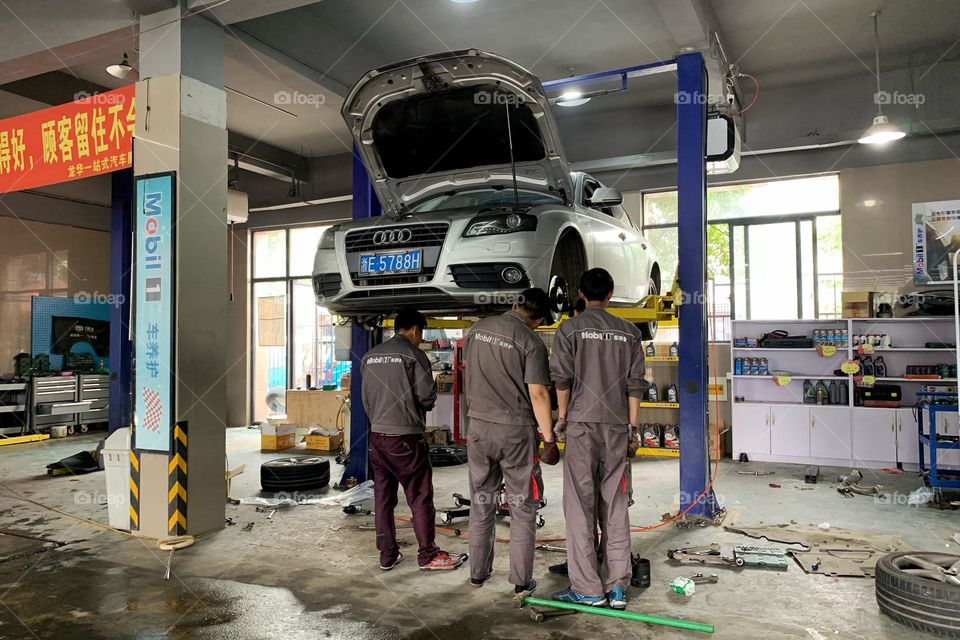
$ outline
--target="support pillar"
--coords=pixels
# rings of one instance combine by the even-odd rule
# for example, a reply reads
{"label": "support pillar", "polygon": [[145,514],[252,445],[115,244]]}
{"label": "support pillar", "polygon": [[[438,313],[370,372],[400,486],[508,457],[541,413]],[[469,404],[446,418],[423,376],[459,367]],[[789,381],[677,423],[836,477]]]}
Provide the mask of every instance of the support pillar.
{"label": "support pillar", "polygon": [[112,173],[111,224],[111,241],[110,291],[112,302],[110,313],[109,361],[110,373],[108,423],[109,433],[130,426],[132,419],[132,344],[129,338],[131,298],[131,271],[133,183],[133,172],[130,168]]}
{"label": "support pillar", "polygon": [[[164,373],[173,376],[173,409],[159,425],[170,437],[157,439],[166,450],[142,450],[140,468],[140,534],[160,537],[177,533],[197,534],[224,526],[227,333],[225,326],[228,293],[227,262],[227,166],[226,98],[223,86],[223,28],[199,15],[189,15],[186,0],[181,0],[176,7],[140,17],[140,79],[136,93],[137,120],[134,147],[134,173],[136,177],[175,171],[175,225],[172,233],[174,298],[171,355],[159,364]],[[148,336],[135,335],[134,347],[138,360],[149,355]],[[144,220],[135,220],[135,233],[142,233]],[[172,518],[170,494],[179,506]],[[144,416],[137,414],[138,424],[143,425]],[[174,423],[190,427],[175,430]]]}
{"label": "support pillar", "polygon": [[683,297],[679,312],[679,411],[681,442],[680,453],[680,511],[687,511],[686,518],[714,520],[720,512],[712,487],[701,497],[711,477],[708,442],[709,424],[707,401],[707,358],[708,340],[705,298],[706,268],[706,136],[707,77],[702,54],[698,52],[681,53],[677,59],[677,99],[678,243],[678,278]]}
{"label": "support pillar", "polygon": [[[361,361],[367,351],[381,339],[381,330],[377,329],[370,331],[354,323],[352,327],[351,340],[350,423],[349,460],[340,483],[343,487],[347,478],[354,478],[359,483],[366,481],[369,476],[368,450],[369,420],[362,402],[362,384]],[[352,216],[354,220],[370,218],[381,214],[381,207],[376,197],[368,174],[355,146],[353,152],[353,185]]]}

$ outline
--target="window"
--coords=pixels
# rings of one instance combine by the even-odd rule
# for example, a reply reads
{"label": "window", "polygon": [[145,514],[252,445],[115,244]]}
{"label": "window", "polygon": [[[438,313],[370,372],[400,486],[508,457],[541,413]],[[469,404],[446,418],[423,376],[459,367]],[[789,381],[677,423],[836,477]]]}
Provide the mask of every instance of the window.
{"label": "window", "polygon": [[307,377],[311,380],[309,386],[338,385],[343,374],[349,372],[350,362],[337,362],[334,358],[334,328],[337,318],[315,302],[311,278],[317,245],[326,225],[254,231],[251,246],[252,267],[251,290],[251,417],[253,421],[261,421],[270,416],[285,413],[285,393],[288,388],[308,388]]}
{"label": "window", "polygon": [[[728,318],[770,319],[839,317],[839,294],[842,289],[841,225],[839,211],[839,181],[836,175],[747,184],[710,187],[707,194],[707,279],[708,312],[716,340],[727,339]],[[677,191],[643,194],[643,225],[645,235],[660,258],[664,284],[673,281],[678,253],[677,221],[678,217]]]}

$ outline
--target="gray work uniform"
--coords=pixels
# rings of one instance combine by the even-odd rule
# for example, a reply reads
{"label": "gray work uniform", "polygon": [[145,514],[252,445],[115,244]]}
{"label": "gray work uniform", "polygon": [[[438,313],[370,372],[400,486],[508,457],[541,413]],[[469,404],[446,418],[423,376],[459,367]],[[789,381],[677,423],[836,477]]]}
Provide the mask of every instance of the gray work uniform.
{"label": "gray work uniform", "polygon": [[550,384],[549,363],[545,344],[530,329],[521,315],[511,311],[502,315],[485,318],[474,325],[467,336],[465,344],[465,396],[469,421],[468,442],[468,463],[471,494],[469,552],[472,578],[484,579],[491,575],[494,555],[496,504],[501,483],[505,484],[505,495],[510,513],[510,584],[527,586],[532,578],[536,528],[536,512],[543,495],[543,484],[537,454],[536,420],[526,384]]}
{"label": "gray work uniform", "polygon": [[[643,378],[644,360],[639,329],[627,321],[613,316],[600,307],[590,307],[581,314],[561,324],[552,343],[551,376],[558,390],[570,389],[565,447],[563,505],[566,524],[569,576],[574,590],[585,596],[603,596],[619,584],[625,586],[631,575],[630,542],[628,507],[631,479],[628,468],[627,450],[629,437],[627,396],[642,397],[646,384]],[[604,557],[598,572],[596,515],[602,518]]]}
{"label": "gray work uniform", "polygon": [[362,398],[373,432],[391,435],[420,435],[425,431],[425,414],[432,409],[436,401],[437,389],[429,359],[423,351],[415,347],[402,336],[395,336],[369,350],[362,359]]}

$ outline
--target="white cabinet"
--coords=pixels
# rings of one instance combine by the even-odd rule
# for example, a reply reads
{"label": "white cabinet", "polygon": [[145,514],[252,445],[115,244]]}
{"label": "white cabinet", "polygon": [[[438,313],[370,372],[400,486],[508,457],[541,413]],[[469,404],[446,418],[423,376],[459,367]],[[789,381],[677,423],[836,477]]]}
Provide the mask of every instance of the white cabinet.
{"label": "white cabinet", "polygon": [[[903,432],[898,430],[900,410],[858,407],[853,410],[852,431],[853,466],[875,467],[885,465],[894,466],[898,458],[899,443]],[[913,436],[913,450],[916,451],[917,437]],[[913,459],[916,463],[916,456],[914,452]]]}
{"label": "white cabinet", "polygon": [[[960,421],[956,412],[952,411],[945,411],[937,414],[938,423],[938,433],[951,436],[957,436],[960,431]],[[960,467],[960,450],[938,450],[938,466],[956,468]],[[925,457],[929,458],[929,453],[927,452]],[[926,412],[923,417],[927,418]]]}
{"label": "white cabinet", "polygon": [[738,459],[741,453],[745,453],[749,456],[753,454],[769,455],[771,450],[771,419],[770,406],[760,404],[734,403],[732,408],[733,424],[732,433],[734,453],[733,458]]}
{"label": "white cabinet", "polygon": [[913,470],[918,469],[919,457],[919,447],[917,426],[912,409],[897,409],[896,413],[897,427],[897,455],[896,460],[906,468]]}
{"label": "white cabinet", "polygon": [[773,455],[782,456],[805,457],[810,456],[810,408],[802,405],[771,406],[770,451]]}
{"label": "white cabinet", "polygon": [[[810,408],[810,455],[814,458],[821,458],[848,462],[852,459],[851,444],[851,429],[850,412],[848,407],[837,407],[817,406]],[[893,443],[894,435],[892,428],[888,436]]]}

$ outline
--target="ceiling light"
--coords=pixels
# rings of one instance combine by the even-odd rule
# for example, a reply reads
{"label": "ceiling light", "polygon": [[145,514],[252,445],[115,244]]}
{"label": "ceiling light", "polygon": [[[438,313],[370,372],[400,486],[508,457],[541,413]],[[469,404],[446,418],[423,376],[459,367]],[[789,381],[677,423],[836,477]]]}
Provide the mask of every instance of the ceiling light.
{"label": "ceiling light", "polygon": [[590,97],[583,97],[582,92],[573,90],[575,91],[568,91],[562,94],[555,103],[560,106],[570,107],[583,105],[591,99]]}
{"label": "ceiling light", "polygon": [[479,1],[477,0],[451,0],[451,2],[458,4],[469,4]]}
{"label": "ceiling light", "polygon": [[906,133],[889,123],[887,116],[883,115],[879,115],[874,118],[872,126],[868,128],[857,141],[862,144],[881,144],[891,142],[905,137]]}
{"label": "ceiling light", "polygon": [[106,72],[115,77],[122,79],[126,78],[129,73],[134,69],[129,63],[127,53],[124,52],[122,61],[118,64],[111,64],[106,67]]}
{"label": "ceiling light", "polygon": [[872,207],[876,205],[877,201],[874,199],[868,199],[863,201],[863,206],[868,207]]}
{"label": "ceiling light", "polygon": [[882,93],[880,83],[880,69],[878,19],[880,13],[878,9],[871,14],[874,24],[876,73],[877,89],[873,99],[877,104],[878,111],[873,123],[857,141],[862,144],[882,144],[891,142],[905,137],[906,133],[890,123],[887,117],[882,112]]}

